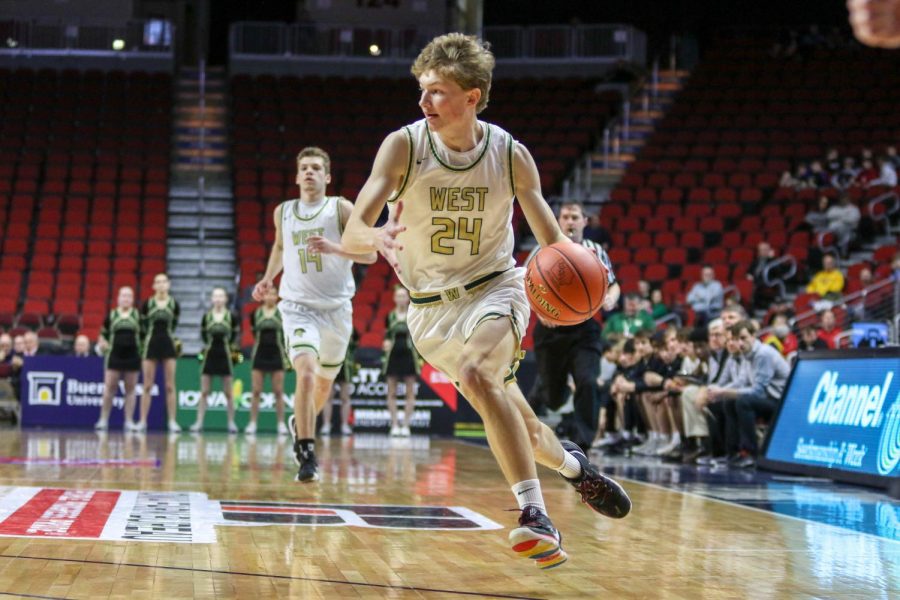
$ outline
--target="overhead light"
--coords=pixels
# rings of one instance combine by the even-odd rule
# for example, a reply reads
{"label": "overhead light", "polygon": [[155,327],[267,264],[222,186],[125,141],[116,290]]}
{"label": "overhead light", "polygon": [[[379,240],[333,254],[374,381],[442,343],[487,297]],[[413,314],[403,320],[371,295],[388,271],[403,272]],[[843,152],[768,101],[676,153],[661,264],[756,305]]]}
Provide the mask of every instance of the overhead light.
{"label": "overhead light", "polygon": [[125,45],[125,41],[121,39],[115,39],[112,43],[112,48],[117,51],[120,51],[124,49]]}
{"label": "overhead light", "polygon": [[373,44],[369,46],[369,51],[371,56],[379,56],[381,55],[381,51],[380,47],[376,44]]}
{"label": "overhead light", "polygon": [[18,42],[14,39],[9,37],[6,40],[6,45],[10,48],[14,48],[18,46]]}

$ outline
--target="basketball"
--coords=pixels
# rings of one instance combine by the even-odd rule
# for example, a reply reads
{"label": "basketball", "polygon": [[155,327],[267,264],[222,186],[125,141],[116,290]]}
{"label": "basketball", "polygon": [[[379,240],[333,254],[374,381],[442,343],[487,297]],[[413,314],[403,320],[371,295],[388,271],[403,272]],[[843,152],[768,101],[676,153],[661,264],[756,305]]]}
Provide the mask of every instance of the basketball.
{"label": "basketball", "polygon": [[601,306],[608,288],[608,270],[594,253],[578,243],[558,242],[540,250],[528,264],[525,279],[526,292],[533,310],[543,319],[558,325],[573,325],[583,322],[592,317]]}

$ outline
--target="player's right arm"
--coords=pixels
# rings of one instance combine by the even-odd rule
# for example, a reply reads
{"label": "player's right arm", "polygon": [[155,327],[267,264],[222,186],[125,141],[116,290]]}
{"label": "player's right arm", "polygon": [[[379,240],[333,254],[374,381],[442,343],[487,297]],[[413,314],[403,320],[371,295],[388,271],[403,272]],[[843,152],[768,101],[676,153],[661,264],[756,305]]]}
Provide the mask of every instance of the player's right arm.
{"label": "player's right arm", "polygon": [[259,302],[263,301],[265,295],[268,290],[274,286],[274,280],[283,268],[283,246],[282,223],[282,203],[274,210],[275,238],[264,276],[255,286],[252,295],[253,299]]}
{"label": "player's right arm", "polygon": [[370,176],[361,189],[348,220],[341,241],[342,245],[347,252],[355,254],[363,254],[376,251],[383,255],[396,271],[399,266],[395,252],[401,247],[396,238],[406,228],[399,225],[399,217],[402,211],[402,202],[398,202],[396,209],[391,211],[390,217],[385,225],[381,227],[373,226],[393,192],[400,188],[408,167],[410,147],[409,139],[403,132],[398,130],[388,135],[383,142],[376,156]]}

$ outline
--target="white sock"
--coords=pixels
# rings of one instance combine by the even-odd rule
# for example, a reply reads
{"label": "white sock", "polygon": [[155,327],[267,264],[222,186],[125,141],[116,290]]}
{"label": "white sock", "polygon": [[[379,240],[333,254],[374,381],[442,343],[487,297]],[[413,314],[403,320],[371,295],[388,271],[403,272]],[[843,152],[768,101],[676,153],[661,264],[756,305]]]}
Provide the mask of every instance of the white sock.
{"label": "white sock", "polygon": [[579,462],[574,456],[567,451],[564,450],[564,460],[556,469],[561,475],[569,479],[574,479],[580,476],[582,472],[581,464]]}
{"label": "white sock", "polygon": [[674,432],[671,437],[671,443],[674,444],[681,444],[681,437],[679,432]]}
{"label": "white sock", "polygon": [[528,504],[539,508],[542,512],[546,513],[546,508],[543,500],[539,479],[523,480],[510,487],[518,502],[520,509],[524,509]]}

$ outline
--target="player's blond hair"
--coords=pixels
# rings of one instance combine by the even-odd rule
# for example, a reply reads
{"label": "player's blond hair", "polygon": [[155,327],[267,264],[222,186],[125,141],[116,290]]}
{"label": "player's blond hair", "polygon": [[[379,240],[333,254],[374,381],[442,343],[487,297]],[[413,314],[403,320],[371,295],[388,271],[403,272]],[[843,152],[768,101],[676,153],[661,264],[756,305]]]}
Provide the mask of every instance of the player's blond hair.
{"label": "player's blond hair", "polygon": [[411,67],[412,74],[418,79],[425,73],[432,70],[456,83],[464,90],[480,89],[481,96],[476,106],[476,112],[480,113],[488,104],[493,69],[496,62],[490,48],[490,44],[481,40],[475,36],[471,36],[460,33],[450,33],[435,38],[422,50]]}
{"label": "player's blond hair", "polygon": [[319,147],[305,147],[297,155],[297,159],[298,168],[300,160],[307,157],[318,157],[322,159],[324,164],[325,173],[330,175],[330,157],[328,153]]}

